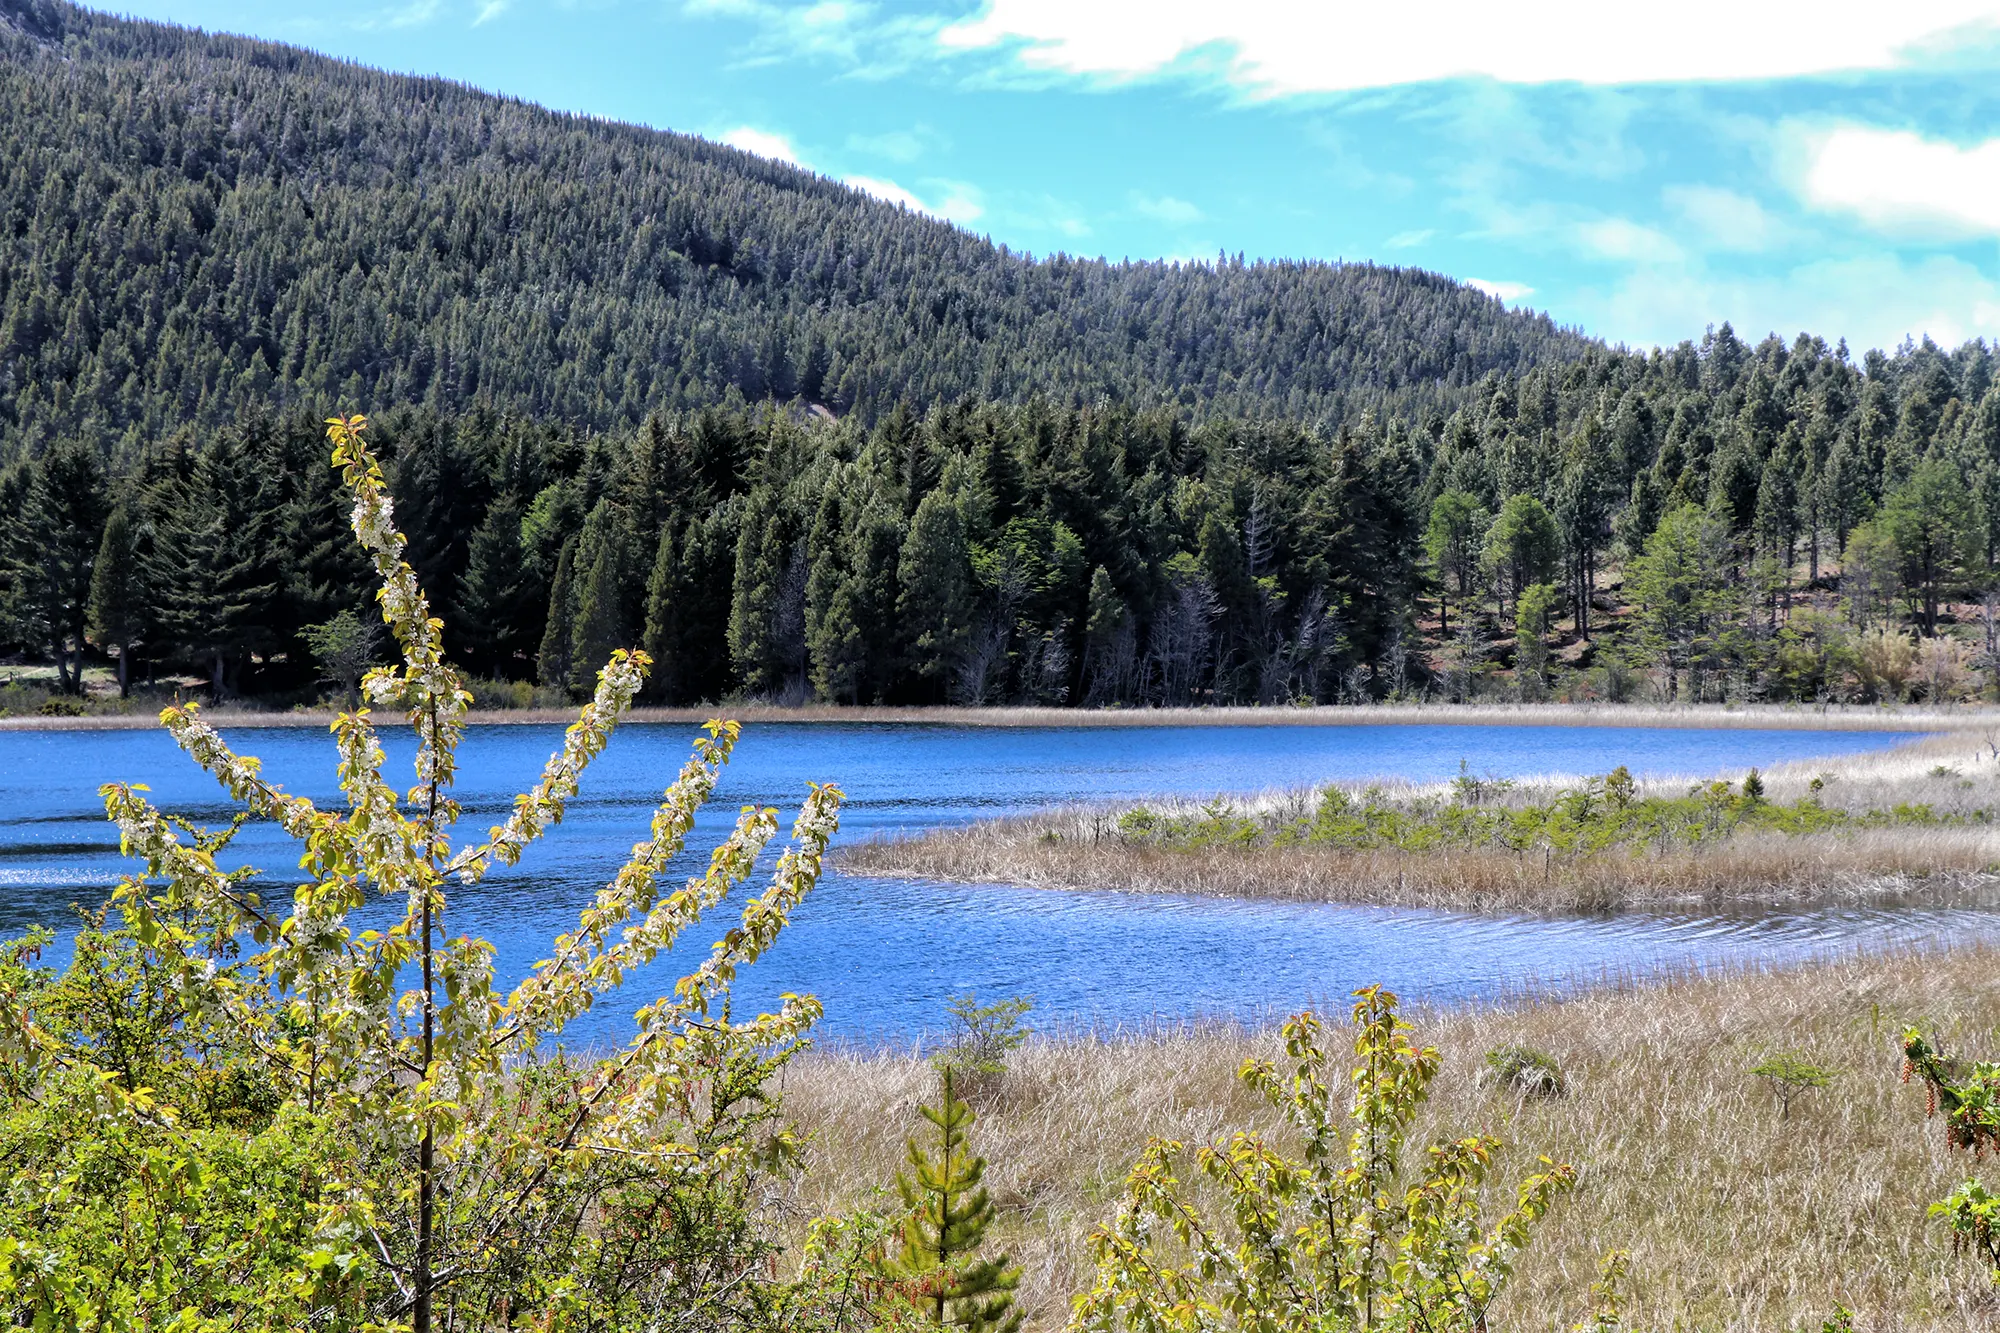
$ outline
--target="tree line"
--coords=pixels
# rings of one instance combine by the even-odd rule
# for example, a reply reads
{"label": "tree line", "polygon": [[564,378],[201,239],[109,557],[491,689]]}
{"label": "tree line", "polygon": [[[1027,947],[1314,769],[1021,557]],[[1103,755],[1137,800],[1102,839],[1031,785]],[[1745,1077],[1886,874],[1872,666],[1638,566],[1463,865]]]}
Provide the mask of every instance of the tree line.
{"label": "tree line", "polygon": [[694,138],[555,113],[446,82],[382,74],[278,45],[108,17],[49,0],[0,2],[0,462],[38,453],[66,436],[106,439],[127,459],[186,423],[221,428],[250,406],[411,403],[450,417],[476,406],[599,430],[635,428],[653,413],[765,402],[809,404],[869,423],[901,402],[919,409],[966,398],[1020,403],[1039,391],[1059,401],[1323,421],[1452,407],[1482,375],[1582,353],[1589,341],[1432,272],[1314,262],[1110,263],[1058,255],[1035,259],[807,172]]}
{"label": "tree line", "polygon": [[[1695,343],[1643,355],[1615,352],[1483,382],[1467,407],[1412,422],[1368,416],[1336,428],[1149,409],[976,402],[891,407],[872,426],[768,406],[654,415],[636,429],[595,432],[490,411],[392,407],[376,419],[401,523],[463,664],[476,677],[568,695],[585,688],[616,646],[639,644],[656,660],[652,698],[676,704],[744,697],[859,703],[1154,705],[1655,693],[1685,699],[1959,697],[1994,672],[1995,551],[2000,549],[2000,392],[1983,342],[1948,353],[1928,343],[1859,358],[1811,337],[1747,345],[1726,326]],[[367,569],[345,548],[345,513],[321,463],[315,414],[250,412],[218,431],[184,430],[121,468],[101,442],[63,441],[1,477],[8,635],[74,685],[86,657],[113,658],[129,676],[195,672],[219,694],[309,694],[328,670],[330,624],[368,624]]]}

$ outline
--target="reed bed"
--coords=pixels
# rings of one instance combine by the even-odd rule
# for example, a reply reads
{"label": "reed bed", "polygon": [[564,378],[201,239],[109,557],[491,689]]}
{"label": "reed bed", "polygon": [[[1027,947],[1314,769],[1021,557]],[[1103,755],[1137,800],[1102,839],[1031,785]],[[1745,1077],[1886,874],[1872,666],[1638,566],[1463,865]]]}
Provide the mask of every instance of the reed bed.
{"label": "reed bed", "polygon": [[[1595,912],[1623,908],[1751,903],[1775,905],[1917,902],[1973,906],[2000,904],[2000,822],[1989,822],[2000,801],[2000,747],[1983,735],[1962,732],[1929,738],[1879,753],[1783,765],[1762,776],[1768,801],[1805,800],[1860,822],[1874,812],[1906,812],[1898,823],[1803,834],[1749,831],[1698,846],[1625,847],[1569,856],[1554,848],[1444,847],[1421,851],[1243,840],[1189,846],[1130,836],[1123,818],[1135,808],[1168,822],[1208,818],[1278,829],[1308,820],[1328,788],[1270,792],[1244,797],[1149,801],[1138,807],[1071,807],[859,844],[841,853],[845,869],[876,875],[1032,886],[1520,912]],[[1351,798],[1416,812],[1467,798],[1492,811],[1549,805],[1587,779],[1553,774],[1504,785],[1478,781],[1472,787],[1392,781],[1334,786]],[[1636,797],[1678,797],[1700,783],[1677,777],[1636,783]]]}
{"label": "reed bed", "polygon": [[[1641,1330],[1816,1330],[1838,1301],[1853,1308],[1865,1333],[2000,1328],[2000,1295],[1924,1213],[1971,1169],[1966,1157],[1948,1158],[1919,1091],[1899,1085],[1896,1035],[1906,1022],[1940,1033],[1952,1053],[2000,1055],[2000,952],[1974,945],[1948,951],[1846,959],[1781,971],[1695,976],[1481,1009],[1412,1014],[1420,1038],[1445,1052],[1424,1139],[1485,1129],[1510,1143],[1497,1200],[1541,1152],[1578,1165],[1582,1181],[1526,1255],[1495,1329],[1566,1329],[1583,1315],[1600,1256],[1612,1246],[1631,1249],[1634,1291],[1626,1326]],[[1023,1268],[1021,1297],[1035,1331],[1061,1327],[1068,1295],[1088,1284],[1086,1236],[1114,1207],[1124,1173],[1149,1135],[1204,1142],[1238,1128],[1272,1129],[1270,1108],[1243,1091],[1234,1074],[1246,1056],[1277,1053],[1276,1035],[1220,1026],[1121,1037],[1035,1039],[1016,1053],[972,1132],[1002,1214],[993,1236]],[[811,1135],[808,1168],[779,1203],[793,1218],[874,1203],[884,1206],[920,1101],[935,1095],[935,1075],[914,1053],[814,1053],[786,1072],[786,1112]],[[1538,1048],[1561,1064],[1570,1090],[1558,1099],[1523,1098],[1477,1079],[1484,1052],[1506,1044]],[[1781,1050],[1842,1070],[1829,1090],[1802,1098],[1783,1121],[1769,1092],[1748,1069]]]}

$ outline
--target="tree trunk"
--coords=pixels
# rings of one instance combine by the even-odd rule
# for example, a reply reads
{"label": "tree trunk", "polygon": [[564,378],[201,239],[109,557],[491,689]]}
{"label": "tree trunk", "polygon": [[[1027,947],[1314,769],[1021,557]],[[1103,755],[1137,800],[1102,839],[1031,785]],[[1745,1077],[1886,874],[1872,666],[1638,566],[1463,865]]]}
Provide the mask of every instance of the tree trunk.
{"label": "tree trunk", "polygon": [[211,686],[211,705],[220,704],[223,696],[225,661],[222,652],[218,651],[213,654]]}
{"label": "tree trunk", "polygon": [[130,645],[120,645],[118,649],[117,664],[117,675],[120,699],[129,698],[130,683],[129,662]]}

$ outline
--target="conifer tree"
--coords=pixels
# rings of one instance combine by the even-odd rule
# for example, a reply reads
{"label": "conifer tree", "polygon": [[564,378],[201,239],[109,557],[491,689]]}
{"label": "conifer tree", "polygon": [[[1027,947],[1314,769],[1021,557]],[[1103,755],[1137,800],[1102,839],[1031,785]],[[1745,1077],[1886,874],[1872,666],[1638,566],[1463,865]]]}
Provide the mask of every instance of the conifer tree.
{"label": "conifer tree", "polygon": [[793,555],[790,528],[777,497],[766,485],[753,489],[737,544],[727,638],[731,663],[743,688],[754,694],[769,693],[783,686],[785,674],[779,622],[784,609],[787,576]]}
{"label": "conifer tree", "polygon": [[82,654],[86,645],[92,570],[102,537],[107,505],[102,467],[93,447],[74,441],[58,444],[35,468],[9,554],[13,567],[17,632],[56,661],[60,689],[66,693],[81,693]]}
{"label": "conifer tree", "polygon": [[975,1333],[1016,1333],[1024,1316],[1013,1308],[1012,1294],[1020,1277],[1005,1255],[983,1259],[977,1254],[995,1211],[982,1181],[986,1162],[967,1148],[967,1132],[975,1118],[969,1106],[954,1094],[952,1068],[940,1067],[940,1104],[918,1108],[932,1129],[911,1137],[907,1144],[911,1174],[897,1173],[897,1189],[910,1212],[902,1227],[899,1251],[887,1266],[891,1276],[905,1281],[908,1298],[936,1327]]}
{"label": "conifer tree", "polygon": [[276,638],[274,627],[284,572],[270,556],[278,513],[268,489],[270,478],[262,438],[232,431],[203,449],[186,476],[172,475],[149,498],[154,543],[147,578],[155,593],[163,630],[178,653],[209,668],[212,698],[220,698],[232,683],[231,662],[240,670],[249,654],[270,649]]}
{"label": "conifer tree", "polygon": [[513,497],[502,496],[492,505],[472,535],[451,624],[467,665],[482,673],[507,675],[515,659],[533,642],[527,635],[537,599],[531,599],[532,577],[525,564],[520,541],[521,511]]}
{"label": "conifer tree", "polygon": [[901,592],[896,609],[910,639],[910,669],[937,694],[948,684],[969,644],[976,612],[970,556],[958,507],[942,490],[934,490],[918,505],[900,555]]}
{"label": "conifer tree", "polygon": [[580,693],[588,690],[597,673],[625,640],[624,594],[621,568],[618,513],[601,501],[581,535],[573,574],[575,594],[568,683],[571,690]]}
{"label": "conifer tree", "polygon": [[575,564],[578,539],[573,537],[561,549],[552,583],[544,632],[538,652],[538,676],[543,685],[560,689],[566,688],[571,675],[571,657],[575,620]]}
{"label": "conifer tree", "polygon": [[121,699],[129,696],[131,656],[142,633],[147,600],[142,587],[138,552],[127,508],[122,505],[115,509],[106,523],[92,571],[88,610],[88,640],[102,651],[115,653]]}
{"label": "conifer tree", "polygon": [[674,524],[670,521],[661,528],[647,585],[641,647],[656,664],[652,677],[652,688],[656,696],[671,702],[677,699],[682,674],[679,649],[680,612],[683,595],[679,555],[681,544]]}

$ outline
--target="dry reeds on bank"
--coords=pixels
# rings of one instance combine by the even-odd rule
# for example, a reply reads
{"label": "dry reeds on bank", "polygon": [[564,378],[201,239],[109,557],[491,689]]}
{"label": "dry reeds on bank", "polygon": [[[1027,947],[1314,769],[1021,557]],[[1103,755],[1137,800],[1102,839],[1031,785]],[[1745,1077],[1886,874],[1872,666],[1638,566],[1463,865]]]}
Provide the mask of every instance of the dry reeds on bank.
{"label": "dry reeds on bank", "polygon": [[[1972,946],[1947,952],[1823,963],[1780,972],[1691,978],[1489,1009],[1413,1016],[1420,1038],[1445,1052],[1425,1138],[1488,1129],[1510,1143],[1502,1178],[1517,1179],[1541,1152],[1577,1165],[1582,1181],[1530,1249],[1494,1329],[1566,1329],[1583,1315],[1600,1255],[1613,1246],[1633,1251],[1629,1328],[1733,1333],[1818,1327],[1837,1301],[1853,1308],[1864,1331],[2000,1329],[2000,1296],[1969,1261],[1953,1257],[1947,1231],[1924,1215],[1971,1167],[1946,1155],[1921,1093],[1898,1084],[1897,1030],[1909,1022],[1939,1033],[1952,1053],[2000,1054],[2000,953]],[[1024,1267],[1021,1298],[1036,1331],[1061,1327],[1068,1297],[1088,1282],[1085,1237],[1113,1209],[1124,1175],[1149,1134],[1202,1142],[1238,1128],[1273,1128],[1272,1113],[1234,1078],[1245,1057],[1275,1053],[1276,1035],[1212,1028],[1126,1039],[1035,1040],[1018,1052],[972,1134],[1002,1215],[992,1240]],[[934,1094],[934,1074],[914,1055],[818,1053],[787,1071],[786,1111],[812,1137],[807,1171],[786,1203],[793,1216],[860,1205],[894,1177],[918,1102]],[[1546,1052],[1561,1067],[1567,1090],[1560,1098],[1525,1097],[1478,1078],[1484,1052],[1506,1045]],[[1840,1070],[1829,1089],[1799,1099],[1787,1120],[1752,1067],[1780,1051]]]}
{"label": "dry reeds on bank", "polygon": [[[2000,749],[1982,737],[1960,734],[1928,739],[1884,752],[1779,766],[1762,778],[1769,802],[1811,802],[1848,825],[1820,832],[1788,833],[1751,827],[1719,841],[1622,845],[1582,854],[1552,846],[1337,846],[1245,836],[1176,842],[1130,835],[1129,808],[1071,807],[860,844],[842,852],[843,866],[854,873],[1041,887],[1434,907],[1467,911],[1592,912],[1622,908],[1754,903],[1772,905],[1917,902],[1970,906],[2000,904],[2000,825],[1989,820],[2000,799]],[[1329,789],[1392,811],[1430,812],[1465,795],[1451,785],[1389,782],[1243,797],[1150,801],[1136,808],[1161,821],[1205,820],[1268,830],[1306,822]],[[1518,810],[1557,802],[1583,778],[1549,777],[1507,784],[1474,783],[1474,799],[1485,810]],[[1690,790],[1686,778],[1636,783],[1635,797],[1676,797]]]}

